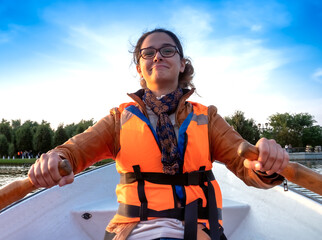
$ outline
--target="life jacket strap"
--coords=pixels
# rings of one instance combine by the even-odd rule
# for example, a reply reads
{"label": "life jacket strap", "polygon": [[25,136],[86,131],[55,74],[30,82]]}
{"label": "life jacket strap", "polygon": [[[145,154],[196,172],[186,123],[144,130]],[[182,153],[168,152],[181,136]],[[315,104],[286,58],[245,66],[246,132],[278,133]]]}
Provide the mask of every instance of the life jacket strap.
{"label": "life jacket strap", "polygon": [[196,199],[196,200],[185,206],[185,220],[184,235],[184,239],[187,240],[193,240],[197,239],[197,234],[198,214],[198,205],[199,199]]}
{"label": "life jacket strap", "polygon": [[[201,199],[197,199],[184,207],[170,209],[159,211],[147,208],[147,217],[168,218],[173,218],[177,219],[181,221],[185,221],[185,239],[189,239],[188,236],[193,236],[194,230],[196,230],[197,224],[198,219],[209,219],[209,208],[202,207],[202,203]],[[141,211],[141,207],[139,206],[132,205],[120,203],[117,211],[117,214],[131,218],[140,217]],[[218,222],[219,227],[217,230],[220,237],[223,233],[223,229]],[[218,209],[218,219],[222,220],[222,213],[221,209]],[[195,237],[190,239],[196,239]],[[210,239],[215,239],[214,237]],[[209,234],[210,236],[210,231]]]}
{"label": "life jacket strap", "polygon": [[220,226],[218,216],[218,214],[216,214],[218,210],[215,194],[215,190],[213,186],[209,180],[208,181],[208,189],[207,206],[209,213],[209,219],[210,235],[211,239],[220,240],[220,234],[221,236],[220,230],[219,232]]}
{"label": "life jacket strap", "polygon": [[147,208],[148,204],[144,188],[145,182],[143,178],[142,174],[140,170],[140,166],[139,165],[136,165],[132,166],[134,171],[135,177],[138,182],[138,184],[137,188],[139,200],[140,200],[141,204],[139,215],[141,221],[143,221],[147,220],[148,214],[147,216],[148,210],[147,212],[148,206]]}
{"label": "life jacket strap", "polygon": [[[217,208],[217,204],[215,194],[215,190],[211,182],[215,178],[211,170],[205,172],[205,167],[201,167],[198,171],[187,173],[172,175],[150,172],[141,172],[139,164],[132,166],[134,172],[122,173],[120,183],[123,184],[128,184],[138,181],[137,188],[138,195],[141,205],[138,206],[120,203],[117,213],[120,215],[132,218],[136,217],[140,217],[140,221],[146,221],[148,217],[171,218],[178,219],[185,222],[184,239],[191,240],[196,239],[197,233],[197,225],[198,219],[207,219],[209,222],[209,234],[212,240],[220,240],[223,234],[223,228],[219,225],[219,220],[222,220],[222,210]],[[144,187],[145,185],[145,181],[147,181],[158,184],[177,185],[185,186],[194,185],[198,185],[202,188],[207,201],[206,207],[202,207],[202,199],[199,198],[183,207],[179,208],[168,209],[160,211],[149,209]]]}
{"label": "life jacket strap", "polygon": [[[193,172],[180,174],[172,175],[162,173],[148,172],[140,172],[139,174],[139,178],[149,182],[157,184],[174,185],[188,186],[191,185],[199,185],[210,180],[210,181],[215,180],[215,176],[211,170],[207,170],[209,171],[195,171]],[[133,183],[137,181],[137,173],[133,172],[130,172],[126,173],[120,173],[120,184],[128,184]],[[137,166],[139,165],[134,165]]]}
{"label": "life jacket strap", "polygon": [[[181,208],[176,208],[163,210],[159,211],[147,208],[147,215],[148,217],[169,218],[174,218],[182,221],[185,220],[185,207],[179,207]],[[118,206],[117,214],[131,218],[140,217],[140,206],[131,205],[129,204],[119,203],[119,208]],[[197,208],[198,216],[197,214],[198,219],[208,219],[209,211],[208,213],[208,208],[202,207],[199,203]],[[222,221],[222,210],[218,208],[218,219]]]}

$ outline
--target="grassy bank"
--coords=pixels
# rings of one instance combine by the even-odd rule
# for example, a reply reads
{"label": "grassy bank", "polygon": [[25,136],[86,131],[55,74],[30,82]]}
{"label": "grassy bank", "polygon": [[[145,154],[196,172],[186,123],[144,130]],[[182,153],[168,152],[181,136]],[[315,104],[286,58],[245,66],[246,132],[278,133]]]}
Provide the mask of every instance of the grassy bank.
{"label": "grassy bank", "polygon": [[26,164],[33,164],[36,160],[36,158],[33,158],[29,159],[0,159],[0,165],[18,165],[23,164],[21,165]]}
{"label": "grassy bank", "polygon": [[[33,164],[36,160],[36,158],[32,158],[30,159],[0,159],[0,165],[16,165]],[[96,165],[100,165],[113,161],[112,159],[106,159],[94,164]]]}

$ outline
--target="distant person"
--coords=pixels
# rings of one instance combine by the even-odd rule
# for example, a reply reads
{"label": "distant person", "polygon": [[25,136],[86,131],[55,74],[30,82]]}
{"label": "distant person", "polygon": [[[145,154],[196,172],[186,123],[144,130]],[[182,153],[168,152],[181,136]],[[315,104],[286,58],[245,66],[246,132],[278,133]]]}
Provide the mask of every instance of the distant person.
{"label": "distant person", "polygon": [[[29,170],[29,178],[36,187],[51,187],[57,184],[61,186],[73,182],[74,174],[78,173],[101,159],[113,158],[116,162],[116,169],[121,175],[121,182],[116,188],[119,205],[118,211],[107,227],[105,239],[217,239],[226,239],[222,226],[222,198],[220,188],[212,172],[212,163],[216,160],[221,162],[248,185],[266,189],[282,183],[284,179],[278,172],[282,171],[288,163],[289,157],[285,150],[273,140],[261,139],[256,144],[259,150],[259,157],[257,161],[246,160],[237,154],[237,148],[244,139],[218,114],[215,106],[207,106],[187,100],[195,91],[192,81],[194,70],[190,60],[185,57],[181,43],[174,33],[164,29],[156,29],[142,35],[136,44],[133,55],[137,71],[141,78],[142,89],[129,95],[134,102],[124,103],[113,109],[108,115],[84,132],[72,138],[62,145],[42,155]],[[73,173],[62,178],[58,171],[58,162],[62,159],[68,159],[73,167]],[[106,91],[113,91],[113,85]],[[214,94],[218,91],[214,88]]]}

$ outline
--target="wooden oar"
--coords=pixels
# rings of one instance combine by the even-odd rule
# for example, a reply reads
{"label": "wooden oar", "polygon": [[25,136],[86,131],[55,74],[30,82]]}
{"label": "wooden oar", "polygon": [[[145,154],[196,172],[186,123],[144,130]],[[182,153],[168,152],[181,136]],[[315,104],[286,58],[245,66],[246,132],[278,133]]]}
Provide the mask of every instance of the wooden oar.
{"label": "wooden oar", "polygon": [[[13,203],[21,199],[29,193],[37,189],[30,181],[29,178],[26,178],[22,180],[18,180],[11,183],[0,189],[0,210]],[[72,171],[72,168],[68,160],[63,160],[61,161],[60,161],[58,166],[59,168],[59,172],[61,176],[65,176],[69,175]]]}
{"label": "wooden oar", "polygon": [[[285,168],[280,174],[286,178],[287,180],[321,195],[322,195],[322,175],[300,164],[293,162],[289,162]],[[240,143],[238,150],[238,154],[241,156],[250,160],[257,160],[259,152],[258,153],[258,148],[252,145],[247,142]]]}

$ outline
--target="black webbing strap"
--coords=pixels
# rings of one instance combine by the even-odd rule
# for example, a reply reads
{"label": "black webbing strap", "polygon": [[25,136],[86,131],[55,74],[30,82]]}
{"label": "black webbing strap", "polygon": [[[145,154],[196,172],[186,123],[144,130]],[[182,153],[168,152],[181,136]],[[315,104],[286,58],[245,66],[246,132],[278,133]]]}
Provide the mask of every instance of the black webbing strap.
{"label": "black webbing strap", "polygon": [[208,204],[209,218],[210,236],[212,240],[220,240],[220,236],[221,234],[219,230],[218,214],[217,201],[216,203],[215,191],[213,186],[210,180],[208,180],[208,195],[207,202],[208,200],[207,206]]}
{"label": "black webbing strap", "polygon": [[[198,219],[209,219],[210,234],[211,240],[220,240],[220,236],[223,236],[223,230],[218,221],[222,219],[221,214],[221,209],[217,209],[217,204],[215,196],[215,190],[211,182],[215,178],[211,170],[205,172],[205,167],[201,167],[199,171],[188,173],[174,175],[170,175],[161,173],[145,172],[141,173],[139,164],[131,167],[133,167],[134,173],[125,173],[121,174],[120,184],[129,184],[137,181],[138,183],[137,191],[141,206],[137,206],[120,203],[117,213],[123,216],[132,217],[140,217],[140,221],[144,221],[151,217],[163,217],[174,218],[185,221],[184,239],[192,240],[197,238],[197,225]],[[176,208],[159,211],[148,209],[147,200],[144,189],[145,181],[147,181],[158,184],[177,185],[189,186],[190,185],[198,185],[202,188],[206,198],[207,198],[207,206],[202,208],[202,200],[198,199],[181,208]],[[207,181],[207,187],[205,184]]]}
{"label": "black webbing strap", "polygon": [[[210,179],[211,180],[215,180],[215,178],[212,171],[208,170],[209,171],[198,171],[187,173],[172,175],[162,173],[148,172],[140,172],[140,176],[146,181],[157,184],[176,185],[186,186],[193,185],[200,185],[200,183],[205,182],[206,182]],[[136,174],[135,172],[130,172],[126,173],[121,173],[120,176],[120,184],[128,184],[133,183],[138,180],[137,179]]]}
{"label": "black webbing strap", "polygon": [[144,180],[142,176],[142,174],[140,170],[140,166],[138,165],[134,165],[133,168],[136,179],[138,182],[138,188],[137,186],[139,201],[140,199],[141,205],[139,215],[141,221],[143,221],[147,220],[148,215],[147,214],[147,199],[145,194],[144,185]]}
{"label": "black webbing strap", "polygon": [[[221,230],[219,224],[218,219],[222,220],[222,213],[221,209],[218,209],[217,206],[215,195],[215,191],[213,186],[211,182],[214,178],[207,178],[206,183],[207,181],[207,187],[203,181],[200,185],[203,191],[205,196],[207,199],[207,204],[206,206],[209,224],[209,230],[210,228],[209,234],[212,240],[219,240],[221,235],[223,231],[221,227]],[[199,171],[201,172],[205,170],[205,167],[200,167]]]}
{"label": "black webbing strap", "polygon": [[198,213],[198,205],[199,199],[197,199],[185,206],[185,220],[184,235],[184,239],[187,240],[193,240],[197,239],[197,233]]}
{"label": "black webbing strap", "polygon": [[[170,218],[174,218],[180,220],[184,220],[185,209],[186,208],[182,207],[180,208],[176,208],[163,210],[159,211],[147,208],[147,217],[153,217],[166,218],[164,217]],[[122,203],[119,203],[119,208],[118,206],[117,214],[128,217],[132,218],[136,217],[140,217],[140,206],[131,205]],[[209,217],[208,208],[204,207],[202,207],[202,204],[198,204],[197,215],[198,213],[198,219],[208,219]],[[219,211],[218,219],[222,220],[221,217],[221,211]]]}
{"label": "black webbing strap", "polygon": [[115,233],[111,233],[106,231],[105,233],[104,240],[113,240],[116,235]]}
{"label": "black webbing strap", "polygon": [[[169,218],[174,218],[180,220],[184,220],[184,208],[172,208],[174,209],[170,209],[159,211],[158,211],[151,209],[147,209],[147,217]],[[117,214],[124,216],[133,218],[135,217],[139,217],[140,215],[140,206],[131,205],[122,203],[120,203],[117,212]]]}

